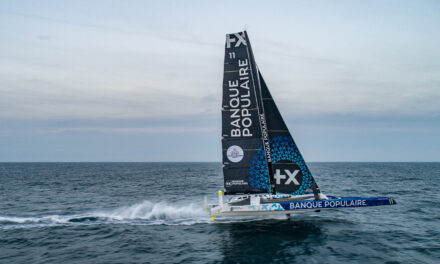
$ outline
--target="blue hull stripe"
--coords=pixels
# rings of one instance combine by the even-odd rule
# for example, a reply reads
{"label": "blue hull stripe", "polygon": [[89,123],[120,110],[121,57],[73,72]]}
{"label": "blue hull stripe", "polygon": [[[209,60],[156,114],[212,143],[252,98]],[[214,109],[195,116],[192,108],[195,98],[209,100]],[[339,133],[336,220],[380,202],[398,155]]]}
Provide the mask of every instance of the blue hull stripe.
{"label": "blue hull stripe", "polygon": [[290,202],[284,202],[278,203],[286,210],[290,210],[295,211],[299,210],[322,209],[334,208],[351,207],[364,207],[373,206],[392,205],[397,203],[394,199],[387,197],[367,197],[369,198],[361,197],[342,197],[340,198],[324,200],[310,200]]}

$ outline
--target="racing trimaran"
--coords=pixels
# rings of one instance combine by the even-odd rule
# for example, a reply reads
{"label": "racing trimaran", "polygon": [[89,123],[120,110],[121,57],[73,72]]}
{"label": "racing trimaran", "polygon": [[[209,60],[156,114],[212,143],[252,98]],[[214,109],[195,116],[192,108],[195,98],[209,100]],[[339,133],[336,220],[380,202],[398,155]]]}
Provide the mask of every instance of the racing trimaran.
{"label": "racing trimaran", "polygon": [[[214,216],[238,216],[284,214],[289,215],[293,213],[314,211],[328,209],[392,205],[397,203],[390,197],[338,197],[323,194],[318,187],[286,125],[270,93],[261,73],[256,64],[247,31],[226,35],[224,67],[222,111],[222,137],[223,159],[224,191],[219,191],[219,205],[207,205],[206,209],[214,220]],[[228,202],[223,202],[223,194],[232,196]]]}

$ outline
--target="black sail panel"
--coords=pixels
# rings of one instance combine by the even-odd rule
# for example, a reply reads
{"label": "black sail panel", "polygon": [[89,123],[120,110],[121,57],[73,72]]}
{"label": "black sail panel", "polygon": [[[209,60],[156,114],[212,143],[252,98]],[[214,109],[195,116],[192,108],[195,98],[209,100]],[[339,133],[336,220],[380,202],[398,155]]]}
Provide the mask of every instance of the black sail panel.
{"label": "black sail panel", "polygon": [[270,191],[270,186],[266,159],[261,161],[257,161],[253,158],[260,155],[262,143],[261,136],[261,128],[259,119],[255,77],[258,76],[253,71],[251,51],[247,48],[249,43],[245,32],[226,35],[224,66],[222,113],[222,133],[223,165],[224,183],[226,194],[249,193],[265,193]]}
{"label": "black sail panel", "polygon": [[275,189],[277,193],[285,193],[299,195],[313,193],[317,194],[319,190],[312,175],[305,162],[283,119],[278,109],[260,72],[259,77],[263,102],[270,141],[273,174],[275,185]]}

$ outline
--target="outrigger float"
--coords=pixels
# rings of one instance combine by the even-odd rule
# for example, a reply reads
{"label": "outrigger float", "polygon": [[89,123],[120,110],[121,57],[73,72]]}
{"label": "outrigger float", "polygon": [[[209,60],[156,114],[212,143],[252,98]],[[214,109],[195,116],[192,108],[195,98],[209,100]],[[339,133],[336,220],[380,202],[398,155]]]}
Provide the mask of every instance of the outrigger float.
{"label": "outrigger float", "polygon": [[[213,220],[217,216],[245,216],[283,214],[287,215],[304,212],[314,212],[326,209],[332,209],[392,205],[397,203],[390,197],[337,197],[323,194],[318,187],[287,127],[256,64],[247,32],[243,32],[226,35],[223,88],[222,115],[222,137],[223,159],[224,191],[219,191],[219,204],[205,206]],[[232,196],[227,202],[223,202],[223,195]]]}

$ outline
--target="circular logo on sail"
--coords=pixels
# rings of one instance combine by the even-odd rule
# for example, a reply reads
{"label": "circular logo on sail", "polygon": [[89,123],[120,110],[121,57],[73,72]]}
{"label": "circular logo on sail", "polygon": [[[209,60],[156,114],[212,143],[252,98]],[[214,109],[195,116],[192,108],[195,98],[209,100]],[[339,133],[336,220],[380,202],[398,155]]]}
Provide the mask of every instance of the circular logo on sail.
{"label": "circular logo on sail", "polygon": [[239,146],[235,145],[231,145],[227,150],[227,153],[226,153],[229,160],[234,163],[239,162],[243,159],[244,153],[243,149]]}

